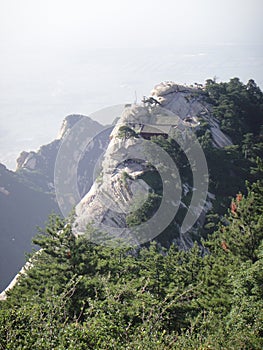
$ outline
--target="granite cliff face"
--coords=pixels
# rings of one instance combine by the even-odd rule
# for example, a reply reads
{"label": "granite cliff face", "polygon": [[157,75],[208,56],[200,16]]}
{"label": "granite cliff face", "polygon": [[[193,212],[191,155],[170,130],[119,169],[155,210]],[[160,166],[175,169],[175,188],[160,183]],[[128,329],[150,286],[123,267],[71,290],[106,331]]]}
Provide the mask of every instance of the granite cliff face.
{"label": "granite cliff face", "polygon": [[183,120],[186,120],[189,116],[193,121],[197,119],[196,118],[200,121],[207,121],[210,127],[210,130],[212,134],[215,147],[222,147],[231,145],[232,143],[231,139],[224,134],[220,129],[218,121],[214,118],[212,114],[212,110],[211,106],[204,101],[204,97],[202,91],[202,87],[196,88],[189,87],[183,86],[178,85],[172,82],[166,82],[158,85],[152,90],[151,95],[156,98],[157,101],[160,102],[163,107],[171,111],[177,115]]}
{"label": "granite cliff face", "polygon": [[[150,194],[155,192],[147,180],[147,175],[154,171],[151,165],[158,153],[158,149],[153,151],[151,161],[145,160],[142,151],[144,141],[152,136],[174,137],[183,139],[187,133],[198,130],[205,121],[212,135],[214,147],[223,147],[232,144],[230,139],[223,134],[211,112],[211,108],[205,101],[202,89],[179,85],[172,82],[166,82],[158,85],[153,89],[149,98],[144,98],[143,104],[130,106],[125,109],[121,117],[111,133],[110,142],[103,158],[101,172],[91,189],[84,197],[76,207],[76,215],[75,230],[76,234],[85,234],[87,224],[91,223],[108,236],[123,239],[134,245],[146,242],[160,233],[172,222],[175,231],[174,238],[179,246],[185,249],[192,245],[192,237],[204,220],[204,213],[212,207],[212,200],[215,194],[209,193],[203,198],[200,190],[185,180],[181,185],[180,200],[177,200],[178,194],[174,193],[174,197],[170,197],[165,212],[154,225],[160,224],[159,228],[148,226],[142,236],[138,238],[138,234],[128,225],[127,220],[132,208],[137,211]],[[180,234],[180,223],[173,220],[168,208],[173,206],[176,210],[186,208],[195,219],[196,224],[188,233]],[[194,197],[199,190],[200,201],[196,200],[194,204],[189,205],[189,191]],[[173,173],[175,188],[181,180]],[[155,169],[159,166],[157,161]],[[148,230],[156,231],[154,234]],[[95,241],[99,239],[95,237]]]}

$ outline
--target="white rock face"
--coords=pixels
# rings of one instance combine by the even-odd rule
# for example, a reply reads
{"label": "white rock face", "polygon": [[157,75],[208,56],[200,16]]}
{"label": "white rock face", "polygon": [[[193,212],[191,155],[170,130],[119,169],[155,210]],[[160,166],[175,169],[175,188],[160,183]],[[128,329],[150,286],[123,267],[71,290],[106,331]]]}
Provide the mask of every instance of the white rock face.
{"label": "white rock face", "polygon": [[[209,122],[214,142],[217,147],[221,147],[232,144],[230,139],[222,133],[216,120],[212,117],[209,105],[205,103],[202,94],[202,89],[179,85],[172,82],[164,82],[158,85],[151,91],[151,96],[156,103],[146,102],[141,105],[134,105],[125,109],[117,124],[111,133],[110,142],[102,162],[102,171],[90,190],[76,207],[76,218],[74,230],[76,234],[85,234],[87,224],[91,223],[112,235],[116,228],[120,228],[116,232],[116,237],[122,237],[122,233],[127,236],[126,215],[135,208],[139,197],[140,205],[146,199],[151,189],[145,182],[137,178],[150,169],[147,162],[136,162],[136,153],[141,154],[141,145],[136,138],[119,137],[120,127],[126,126],[134,130],[138,131],[142,125],[159,125],[161,129],[165,125],[176,127],[179,119],[186,127],[193,128],[198,127],[202,119]],[[211,199],[203,205],[205,211],[211,208]],[[190,242],[188,238],[184,236],[182,244],[184,246]],[[191,208],[193,215],[200,210],[199,205],[195,208]],[[136,239],[130,236],[130,240],[136,243]],[[187,193],[185,184],[182,191]]]}
{"label": "white rock face", "polygon": [[182,119],[186,119],[187,117],[191,117],[196,124],[198,124],[196,117],[200,116],[200,118],[208,121],[211,127],[211,131],[215,147],[223,147],[227,146],[232,145],[232,140],[228,137],[220,130],[219,125],[215,118],[212,116],[211,109],[209,105],[203,101],[201,92],[203,91],[199,88],[193,88],[176,84],[172,82],[162,82],[154,87],[150,95],[162,104],[161,105],[176,114]]}
{"label": "white rock face", "polygon": [[[147,123],[151,115],[146,107],[136,106],[126,109],[123,113],[119,122],[112,131],[111,140],[103,159],[102,166],[102,171],[93,185],[91,189],[76,207],[76,212],[77,216],[75,224],[75,232],[78,234],[85,234],[87,223],[94,222],[95,226],[101,229],[103,224],[103,232],[107,231],[108,226],[111,233],[112,228],[126,227],[126,215],[130,212],[131,208],[136,209],[136,204],[139,200],[141,204],[146,198],[150,189],[148,185],[138,177],[146,171],[146,164],[129,158],[132,148],[132,153],[136,152],[136,146],[139,155],[140,149],[140,145],[137,146],[137,140],[132,138],[127,139],[123,139],[118,136],[120,126],[132,123]],[[117,237],[121,236],[122,232],[118,232]]]}
{"label": "white rock face", "polygon": [[36,167],[37,161],[36,157],[36,153],[34,152],[28,152],[23,151],[20,155],[17,160],[17,169],[26,168],[32,170],[34,170]]}
{"label": "white rock face", "polygon": [[220,129],[218,123],[215,122],[213,126],[211,126],[211,131],[214,143],[215,146],[221,148],[223,147],[232,145],[232,143],[231,139],[224,134]]}
{"label": "white rock face", "polygon": [[171,111],[177,115],[182,119],[190,116],[195,118],[200,112],[204,111],[206,107],[202,101],[201,103],[200,95],[201,89],[193,88],[176,84],[172,82],[162,82],[154,87],[150,95],[162,104],[161,105]]}

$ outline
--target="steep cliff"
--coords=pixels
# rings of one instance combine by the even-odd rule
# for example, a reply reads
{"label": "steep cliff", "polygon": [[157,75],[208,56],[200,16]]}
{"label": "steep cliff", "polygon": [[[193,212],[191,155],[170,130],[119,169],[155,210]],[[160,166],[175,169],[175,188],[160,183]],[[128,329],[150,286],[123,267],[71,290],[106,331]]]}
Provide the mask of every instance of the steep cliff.
{"label": "steep cliff", "polygon": [[[100,233],[94,234],[91,238],[96,242],[108,244],[113,237],[133,245],[145,243],[161,234],[170,226],[169,240],[175,240],[183,249],[192,245],[193,237],[204,222],[204,215],[212,206],[213,193],[208,193],[208,172],[205,157],[195,135],[204,123],[211,133],[213,141],[213,147],[220,147],[232,145],[231,140],[220,130],[218,122],[213,118],[210,105],[205,101],[203,89],[179,85],[172,82],[166,82],[158,85],[154,88],[149,98],[144,98],[142,105],[127,106],[111,133],[110,142],[103,158],[100,174],[90,190],[76,207],[75,233],[80,234],[85,234],[87,224],[92,223]],[[182,177],[180,166],[158,143],[159,138],[172,140],[179,146],[178,152],[184,152],[187,159],[187,167],[191,168],[192,176]],[[145,206],[150,206],[150,202],[152,203],[150,216],[146,213],[147,218],[139,225],[132,225],[131,217],[135,211],[145,210]],[[162,188],[157,190],[151,186],[149,179],[156,177],[156,172],[161,176]]]}

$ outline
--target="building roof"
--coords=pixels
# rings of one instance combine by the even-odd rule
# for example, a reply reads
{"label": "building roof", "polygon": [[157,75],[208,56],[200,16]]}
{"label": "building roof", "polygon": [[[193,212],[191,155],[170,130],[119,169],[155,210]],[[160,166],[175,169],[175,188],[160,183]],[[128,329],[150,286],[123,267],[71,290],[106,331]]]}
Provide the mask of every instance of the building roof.
{"label": "building roof", "polygon": [[155,134],[169,134],[169,133],[171,129],[171,125],[152,125],[146,124],[148,125],[142,125],[141,130],[140,128],[140,133]]}

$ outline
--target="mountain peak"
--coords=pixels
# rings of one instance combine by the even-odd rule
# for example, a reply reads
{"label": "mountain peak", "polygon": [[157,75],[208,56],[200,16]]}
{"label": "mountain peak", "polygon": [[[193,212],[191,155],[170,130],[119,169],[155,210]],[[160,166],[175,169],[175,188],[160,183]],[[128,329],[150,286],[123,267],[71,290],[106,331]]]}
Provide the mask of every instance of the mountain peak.
{"label": "mountain peak", "polygon": [[57,139],[62,139],[71,128],[80,121],[84,118],[85,118],[90,121],[91,127],[96,128],[101,128],[101,124],[93,120],[89,117],[84,115],[78,114],[73,114],[66,116],[63,121],[59,133],[57,137]]}

